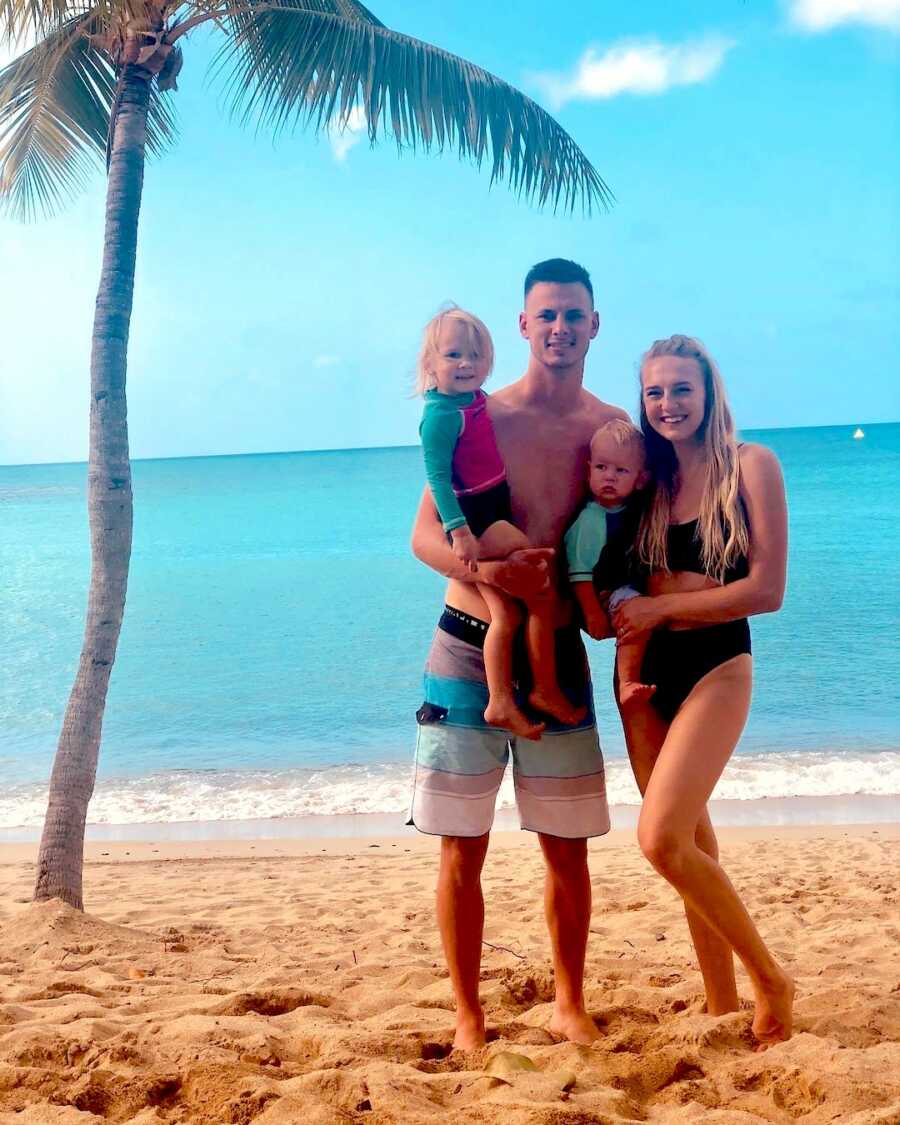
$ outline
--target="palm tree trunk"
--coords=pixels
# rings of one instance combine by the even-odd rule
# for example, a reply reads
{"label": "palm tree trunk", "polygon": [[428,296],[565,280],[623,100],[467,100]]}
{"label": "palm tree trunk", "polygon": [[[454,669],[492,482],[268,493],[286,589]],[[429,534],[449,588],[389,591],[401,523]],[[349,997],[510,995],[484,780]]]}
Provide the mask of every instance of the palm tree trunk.
{"label": "palm tree trunk", "polygon": [[133,295],[139,213],[142,193],[150,74],[142,68],[126,64],[120,78],[117,116],[114,120],[107,193],[104,254],[92,336],[88,496],[92,565],[83,645],[78,670],[68,703],[50,781],[49,802],[38,857],[35,901],[59,898],[83,910],[82,879],[85,823],[89,801],[93,793],[106,696],[123,617],[132,542],[132,495],[127,426],[126,389],[127,347]]}

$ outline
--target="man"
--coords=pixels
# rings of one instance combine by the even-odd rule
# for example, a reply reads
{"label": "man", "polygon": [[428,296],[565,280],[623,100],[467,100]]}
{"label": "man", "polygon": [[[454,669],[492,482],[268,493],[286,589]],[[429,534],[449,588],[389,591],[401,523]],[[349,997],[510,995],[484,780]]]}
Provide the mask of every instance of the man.
{"label": "man", "polygon": [[484,1014],[478,994],[484,910],[480,876],[487,851],[495,798],[510,751],[513,759],[517,801],[523,828],[537,832],[546,863],[545,907],[555,969],[556,997],[550,1029],[577,1043],[590,1043],[600,1034],[584,1007],[583,974],[591,905],[586,839],[609,831],[601,751],[595,725],[586,659],[568,593],[561,596],[557,638],[559,684],[575,703],[588,703],[588,717],[574,729],[549,725],[540,742],[528,742],[486,725],[482,717],[487,696],[480,648],[489,614],[475,583],[496,585],[515,598],[557,583],[555,551],[585,494],[589,443],[597,427],[625,413],[588,393],[582,386],[585,355],[600,326],[588,273],[574,262],[554,258],[534,266],[525,279],[525,307],[519,318],[520,332],[531,348],[528,366],[521,379],[489,396],[489,411],[510,484],[514,522],[538,549],[493,562],[480,562],[474,574],[452,554],[427,488],[421,502],[413,534],[413,551],[421,561],[449,578],[445,607],[426,667],[426,700],[420,710],[411,822],[421,831],[443,837],[436,912],[457,1006],[454,1048],[472,1049],[485,1044]]}

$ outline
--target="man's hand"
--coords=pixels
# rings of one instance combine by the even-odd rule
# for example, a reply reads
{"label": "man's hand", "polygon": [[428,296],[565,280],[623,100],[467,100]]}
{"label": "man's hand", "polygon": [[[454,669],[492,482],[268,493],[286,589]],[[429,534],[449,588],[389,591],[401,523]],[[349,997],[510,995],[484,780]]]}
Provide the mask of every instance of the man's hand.
{"label": "man's hand", "polygon": [[555,554],[554,548],[528,548],[513,552],[506,558],[487,564],[482,564],[482,571],[490,571],[485,575],[490,583],[515,599],[526,599],[542,593],[549,589],[550,581],[550,565]]}
{"label": "man's hand", "polygon": [[462,525],[450,531],[451,544],[454,555],[468,566],[470,572],[478,571],[477,561],[479,554],[479,542],[467,525]]}
{"label": "man's hand", "polygon": [[663,595],[654,597],[642,596],[630,599],[620,604],[613,613],[613,623],[619,643],[631,641],[639,634],[657,629],[667,623],[667,597]]}

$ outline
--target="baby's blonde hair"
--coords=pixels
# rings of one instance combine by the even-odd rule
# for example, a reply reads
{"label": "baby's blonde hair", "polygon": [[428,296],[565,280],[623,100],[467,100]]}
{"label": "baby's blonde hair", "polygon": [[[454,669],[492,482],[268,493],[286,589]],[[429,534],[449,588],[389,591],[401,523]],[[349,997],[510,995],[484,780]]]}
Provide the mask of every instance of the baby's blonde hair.
{"label": "baby's blonde hair", "polygon": [[640,429],[625,419],[614,418],[597,429],[591,439],[590,447],[592,459],[594,455],[595,444],[599,439],[610,438],[618,448],[634,448],[639,452],[642,463],[646,463],[646,445],[643,433]]}
{"label": "baby's blonde hair", "polygon": [[494,359],[494,351],[491,336],[485,324],[473,314],[451,303],[432,318],[426,325],[423,331],[422,342],[416,368],[415,393],[421,396],[436,386],[435,378],[429,369],[429,360],[437,351],[441,327],[447,321],[454,321],[465,325],[469,331],[470,341],[486,362],[488,375],[492,371]]}

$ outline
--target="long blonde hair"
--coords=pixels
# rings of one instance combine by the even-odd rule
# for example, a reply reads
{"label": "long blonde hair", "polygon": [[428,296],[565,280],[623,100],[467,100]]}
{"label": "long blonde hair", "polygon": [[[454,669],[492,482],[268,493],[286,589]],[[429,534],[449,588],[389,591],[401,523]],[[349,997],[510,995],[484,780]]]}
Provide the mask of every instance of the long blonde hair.
{"label": "long blonde hair", "polygon": [[416,369],[414,395],[422,395],[436,386],[436,380],[430,369],[430,360],[438,352],[440,331],[443,324],[447,321],[456,321],[466,326],[470,341],[486,364],[488,375],[493,368],[494,356],[493,342],[487,327],[478,317],[450,302],[428,322],[423,331],[422,341]]}
{"label": "long blonde hair", "polygon": [[[693,359],[703,375],[705,394],[704,416],[697,436],[702,443],[706,468],[699,514],[697,538],[701,546],[701,558],[706,574],[723,583],[726,572],[735,566],[740,558],[749,556],[750,538],[746,514],[740,496],[740,476],[739,457],[733,421],[721,376],[715,362],[701,341],[682,334],[654,342],[641,359],[640,371],[641,377],[648,361],[665,355]],[[641,390],[640,421],[647,448],[648,463],[657,483],[651,501],[642,519],[637,536],[637,549],[640,560],[652,570],[668,570],[667,545],[677,467],[677,461],[672,443],[662,437],[649,425]]]}

